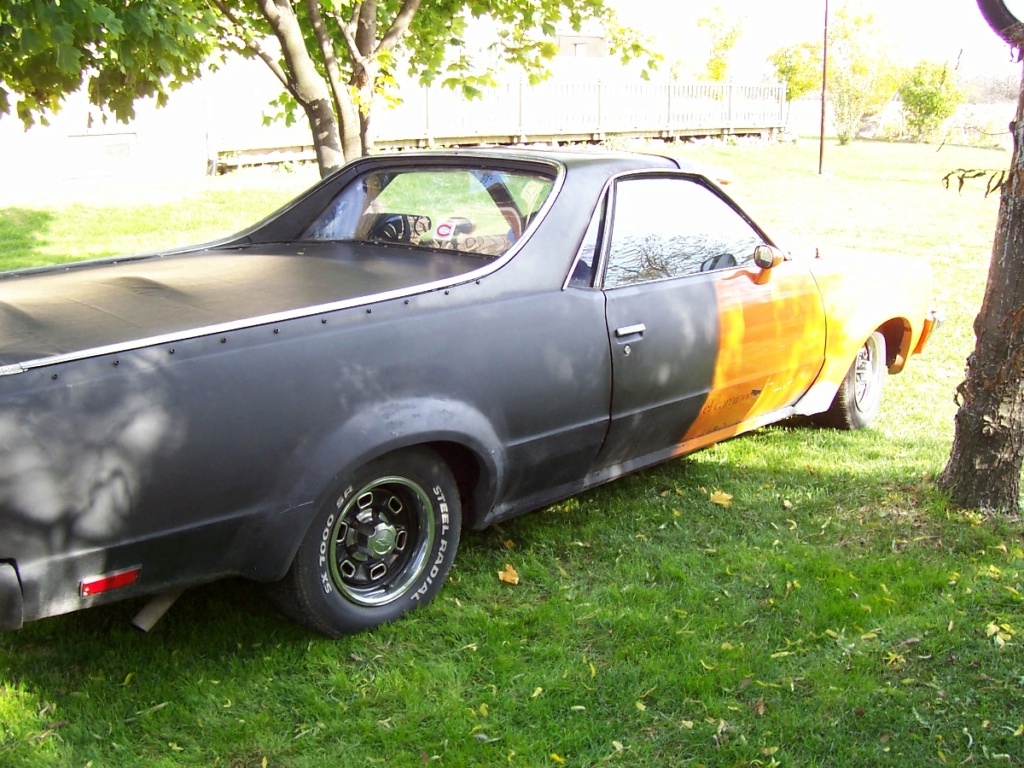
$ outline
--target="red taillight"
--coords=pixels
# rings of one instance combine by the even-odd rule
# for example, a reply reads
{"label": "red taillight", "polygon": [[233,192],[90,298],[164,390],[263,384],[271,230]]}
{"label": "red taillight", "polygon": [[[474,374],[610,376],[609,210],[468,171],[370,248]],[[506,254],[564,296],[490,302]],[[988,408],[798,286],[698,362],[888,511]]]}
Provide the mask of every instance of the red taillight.
{"label": "red taillight", "polygon": [[141,566],[131,568],[86,579],[80,583],[80,597],[92,596],[115,589],[127,586],[137,581],[141,572]]}

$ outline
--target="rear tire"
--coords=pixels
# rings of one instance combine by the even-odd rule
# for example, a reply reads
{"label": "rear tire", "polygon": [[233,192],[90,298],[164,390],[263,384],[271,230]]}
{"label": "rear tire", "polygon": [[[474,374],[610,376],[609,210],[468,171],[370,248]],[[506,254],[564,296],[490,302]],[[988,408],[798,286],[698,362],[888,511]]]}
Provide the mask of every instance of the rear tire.
{"label": "rear tire", "polygon": [[869,425],[876,417],[880,408],[884,377],[886,373],[886,345],[884,336],[876,330],[865,342],[859,350],[855,359],[839,388],[829,409],[814,420],[820,426],[846,430],[861,429]]}
{"label": "rear tire", "polygon": [[349,480],[337,486],[322,502],[285,578],[271,587],[271,596],[279,608],[291,618],[331,638],[350,634],[396,620],[410,610],[428,603],[441,588],[453,563],[460,537],[461,511],[457,486],[448,467],[433,451],[417,447],[378,458],[355,472]]}

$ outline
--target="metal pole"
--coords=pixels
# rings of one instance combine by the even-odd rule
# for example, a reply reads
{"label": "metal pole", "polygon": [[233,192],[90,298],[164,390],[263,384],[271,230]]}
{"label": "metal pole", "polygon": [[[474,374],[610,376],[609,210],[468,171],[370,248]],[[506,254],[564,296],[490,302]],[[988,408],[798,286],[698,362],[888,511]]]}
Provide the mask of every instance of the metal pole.
{"label": "metal pole", "polygon": [[828,0],[825,0],[824,34],[823,43],[822,86],[821,91],[821,114],[819,148],[819,167],[818,172],[820,176],[823,172],[823,167],[825,140],[826,110],[827,76],[828,46],[828,22],[829,12]]}

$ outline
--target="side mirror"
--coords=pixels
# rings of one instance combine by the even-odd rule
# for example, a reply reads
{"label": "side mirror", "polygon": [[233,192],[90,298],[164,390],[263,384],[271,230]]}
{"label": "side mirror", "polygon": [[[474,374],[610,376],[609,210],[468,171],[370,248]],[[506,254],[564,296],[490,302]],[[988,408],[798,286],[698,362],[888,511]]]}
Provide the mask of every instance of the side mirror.
{"label": "side mirror", "polygon": [[759,268],[763,270],[768,270],[780,264],[784,259],[783,254],[771,246],[763,244],[755,247],[753,258],[754,264]]}

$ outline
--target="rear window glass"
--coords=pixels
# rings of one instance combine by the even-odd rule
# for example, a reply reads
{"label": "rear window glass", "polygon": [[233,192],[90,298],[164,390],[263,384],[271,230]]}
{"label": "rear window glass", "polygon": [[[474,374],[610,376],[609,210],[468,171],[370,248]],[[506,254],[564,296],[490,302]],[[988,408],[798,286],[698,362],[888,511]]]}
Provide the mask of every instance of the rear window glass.
{"label": "rear window glass", "polygon": [[411,168],[373,171],[362,175],[346,186],[302,234],[302,239],[395,243],[496,257],[508,250],[521,236],[550,193],[553,185],[553,177],[533,172],[472,168]]}

